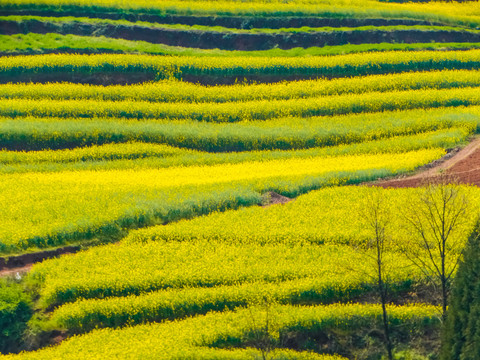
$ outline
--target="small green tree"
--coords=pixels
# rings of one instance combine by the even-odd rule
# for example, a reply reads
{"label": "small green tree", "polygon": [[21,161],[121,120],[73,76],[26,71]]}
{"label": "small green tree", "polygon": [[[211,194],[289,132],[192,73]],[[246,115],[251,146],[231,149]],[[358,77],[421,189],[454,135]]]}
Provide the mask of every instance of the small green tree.
{"label": "small green tree", "polygon": [[471,235],[463,252],[463,260],[459,262],[458,270],[453,285],[447,317],[442,336],[442,343],[441,360],[476,360],[480,359],[480,242],[479,238],[480,232],[480,222],[476,229]]}

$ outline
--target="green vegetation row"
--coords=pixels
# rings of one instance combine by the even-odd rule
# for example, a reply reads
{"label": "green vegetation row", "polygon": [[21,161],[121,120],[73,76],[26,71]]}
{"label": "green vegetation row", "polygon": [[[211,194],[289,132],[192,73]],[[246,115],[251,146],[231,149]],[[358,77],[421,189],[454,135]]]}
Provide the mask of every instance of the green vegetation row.
{"label": "green vegetation row", "polygon": [[[176,304],[173,310],[181,314],[180,298],[189,306],[201,306],[206,310],[211,306],[224,306],[238,306],[248,299],[260,298],[268,295],[270,289],[272,297],[284,302],[335,302],[343,296],[349,298],[371,290],[375,268],[366,261],[357,261],[352,265],[352,259],[359,259],[360,255],[348,246],[324,246],[301,244],[304,240],[298,238],[298,244],[282,244],[280,239],[275,244],[261,245],[245,241],[240,237],[236,243],[228,244],[216,241],[163,241],[142,243],[129,241],[125,243],[94,248],[71,257],[53,260],[36,265],[29,276],[40,284],[40,305],[44,308],[52,307],[76,300],[139,295],[158,290],[169,290],[165,292],[153,293],[145,298],[130,297],[123,300],[111,300],[75,303],[58,313],[59,319],[71,317],[80,316],[87,324],[89,316],[95,317],[95,311],[109,308],[120,316],[124,309],[139,304],[138,316],[148,318],[149,308],[145,301],[152,299],[151,306],[161,313],[165,303]],[[399,265],[392,274],[392,281],[404,289],[414,282],[420,282],[423,274],[408,267],[408,261],[393,254],[389,257]]]}
{"label": "green vegetation row", "polygon": [[41,117],[88,118],[105,117],[131,119],[168,119],[177,120],[188,119],[209,122],[237,122],[247,120],[267,120],[280,117],[307,117],[340,115],[344,114],[444,107],[454,107],[476,105],[480,105],[480,97],[478,88],[474,87],[463,88],[396,91],[382,93],[374,92],[363,94],[352,94],[285,100],[259,100],[230,103],[157,103],[138,101],[57,100],[43,99],[39,100],[19,99],[0,99],[0,116],[13,118],[30,116]]}
{"label": "green vegetation row", "polygon": [[290,50],[273,49],[269,50],[247,51],[207,50],[201,49],[176,47],[160,44],[154,44],[147,42],[108,38],[104,36],[92,36],[62,35],[53,33],[43,34],[27,33],[29,34],[0,35],[0,55],[29,55],[56,52],[61,53],[133,53],[159,55],[190,56],[203,57],[207,56],[224,57],[237,57],[241,56],[254,57],[298,57],[307,55],[312,56],[328,56],[355,53],[389,51],[450,50],[480,49],[480,43],[431,43],[395,44],[390,43],[330,46],[302,48],[298,47]]}
{"label": "green vegetation row", "polygon": [[37,164],[48,163],[65,163],[88,162],[104,161],[127,160],[136,160],[146,158],[150,158],[167,159],[177,157],[198,154],[195,152],[181,149],[159,144],[151,144],[138,142],[132,143],[114,144],[108,144],[100,146],[94,146],[69,150],[51,151],[53,150],[27,152],[19,151],[1,151],[0,154],[1,161],[3,165]]}
{"label": "green vegetation row", "polygon": [[[222,15],[213,17],[202,15],[177,15],[131,14],[123,12],[122,14],[111,12],[107,13],[75,12],[65,11],[61,13],[31,9],[27,11],[3,10],[2,15],[13,21],[32,20],[65,19],[65,21],[79,19],[83,22],[119,24],[127,25],[133,23],[137,23],[149,26],[161,25],[184,26],[196,26],[212,28],[245,29],[247,30],[256,28],[269,29],[296,28],[347,27],[376,26],[449,26],[443,23],[432,21],[409,19],[362,18],[354,17],[346,18],[324,17],[272,17],[250,16]],[[12,31],[11,27],[7,27],[7,31]]]}
{"label": "green vegetation row", "polygon": [[[96,328],[110,327],[115,328],[159,321],[178,319],[210,312],[230,310],[253,303],[260,303],[266,298],[275,303],[304,305],[308,304],[331,303],[336,301],[347,302],[363,295],[371,294],[373,287],[370,277],[356,279],[349,274],[343,276],[339,274],[332,275],[332,270],[324,269],[328,276],[328,280],[320,277],[311,277],[299,278],[292,280],[268,282],[264,281],[244,282],[239,281],[234,285],[209,286],[178,288],[150,292],[127,296],[78,300],[72,303],[68,303],[56,309],[51,315],[47,323],[49,328],[66,329],[70,333],[81,333],[88,332]],[[404,274],[403,280],[397,275],[390,288],[391,293],[401,293],[409,290],[415,285],[419,285],[420,281],[416,282]],[[331,260],[338,260],[347,263],[352,259],[351,255],[346,259],[336,254],[326,262],[331,266]],[[268,255],[269,261],[275,262],[275,258],[270,258],[269,248],[259,250],[266,251],[264,256]],[[279,247],[284,251],[291,252],[290,248]],[[323,251],[320,249],[311,249],[311,251]]]}
{"label": "green vegetation row", "polygon": [[[419,30],[425,33],[429,31],[455,32],[472,35],[479,34],[478,30],[461,27],[432,25],[421,25],[417,24],[407,25],[391,25],[342,26],[338,27],[326,26],[316,27],[308,26],[296,27],[266,28],[258,28],[240,29],[222,26],[216,26],[156,23],[143,21],[137,21],[133,22],[125,20],[116,20],[97,18],[65,16],[60,17],[24,16],[0,16],[0,21],[2,21],[8,32],[12,34],[15,29],[26,33],[31,31],[37,33],[43,30],[52,29],[52,32],[65,34],[71,31],[83,31],[85,34],[92,30],[86,26],[82,29],[78,29],[83,25],[94,25],[100,27],[104,25],[120,26],[125,30],[132,26],[138,31],[145,29],[196,31],[229,34],[285,34],[292,35],[300,33],[332,33],[332,35],[339,32],[367,32],[371,31],[390,32],[401,30]],[[195,31],[190,35],[195,36]],[[33,25],[33,29],[29,27]]]}
{"label": "green vegetation row", "polygon": [[89,74],[119,72],[130,74],[140,73],[155,76],[159,79],[172,77],[181,78],[188,76],[211,76],[215,77],[224,76],[241,79],[254,75],[259,79],[268,76],[273,79],[280,77],[284,80],[286,76],[307,77],[344,77],[412,71],[459,69],[477,69],[480,64],[480,51],[476,50],[442,52],[431,51],[413,52],[389,52],[341,55],[333,57],[296,57],[292,58],[252,57],[207,57],[163,57],[143,55],[119,55],[115,54],[93,55],[71,55],[59,54],[6,57],[0,58],[1,81],[5,82],[22,80],[20,76],[33,76],[55,74],[57,78],[79,74]]}
{"label": "green vegetation row", "polygon": [[430,148],[437,148],[450,149],[465,143],[471,133],[467,129],[459,128],[448,129],[410,135],[389,137],[385,139],[303,150],[289,151],[278,150],[246,152],[213,153],[183,150],[163,145],[140,143],[110,144],[67,150],[51,150],[27,152],[11,151],[0,151],[0,160],[3,164],[0,168],[0,173],[50,172],[88,170],[99,170],[160,168],[178,166],[212,165],[226,163],[239,163],[247,161],[266,161],[276,159],[305,158],[323,156],[339,156],[359,154],[397,153]]}
{"label": "green vegetation row", "polygon": [[[210,152],[302,149],[307,148],[344,145],[357,143],[361,152],[370,152],[377,147],[359,143],[366,141],[385,139],[394,136],[408,136],[432,131],[458,128],[461,133],[449,141],[442,135],[435,141],[446,141],[446,145],[456,142],[477,131],[479,120],[479,112],[477,106],[452,110],[441,109],[350,115],[334,117],[291,118],[232,123],[209,123],[194,121],[161,121],[151,120],[137,121],[114,119],[93,119],[75,120],[52,118],[1,118],[0,147],[13,150],[34,150],[71,148],[96,144],[117,143],[132,141],[150,142]],[[415,149],[416,138],[410,146],[407,138],[404,144]]]}
{"label": "green vegetation row", "polygon": [[70,18],[61,20],[48,18],[25,19],[1,19],[5,34],[12,34],[33,32],[38,33],[48,33],[71,34],[87,36],[102,34],[110,37],[131,40],[140,40],[174,46],[190,47],[208,49],[241,50],[260,50],[277,48],[286,49],[297,47],[307,47],[313,44],[318,46],[327,45],[333,45],[389,42],[393,43],[432,42],[478,42],[480,38],[480,31],[454,27],[423,25],[410,25],[342,27],[337,28],[329,27],[313,27],[266,29],[233,29],[222,27],[212,27],[200,25],[160,25],[142,22],[132,23],[121,21],[78,18],[74,19]]}
{"label": "green vegetation row", "polygon": [[[261,356],[260,350],[251,348],[256,336],[263,334],[262,330],[267,316],[274,320],[268,335],[274,345],[280,347],[287,334],[307,338],[316,333],[337,329],[345,331],[354,328],[358,330],[380,326],[381,312],[380,306],[352,304],[342,305],[307,307],[282,306],[276,305],[271,306],[267,315],[265,309],[259,306],[222,313],[213,313],[184,320],[136,326],[114,331],[110,329],[97,330],[89,334],[68,339],[58,346],[5,358],[10,359],[32,359],[75,358],[78,354],[78,349],[82,349],[82,359],[115,358],[141,358],[154,357],[160,359],[167,359],[191,357],[198,359],[248,359]],[[404,328],[404,334],[429,331],[437,328],[439,321],[436,317],[436,311],[434,307],[419,305],[389,308],[391,326],[399,325],[399,329]],[[324,355],[312,352],[299,352],[277,349],[272,354],[279,358],[298,359],[341,360],[339,356]]]}
{"label": "green vegetation row", "polygon": [[375,1],[359,0],[342,3],[330,1],[306,1],[291,3],[285,3],[281,1],[271,1],[267,2],[253,1],[242,2],[236,1],[164,1],[154,4],[145,0],[138,0],[127,3],[109,0],[97,0],[87,4],[73,0],[43,1],[39,2],[30,0],[5,0],[0,8],[5,11],[36,11],[47,12],[75,13],[75,15],[85,14],[94,14],[97,18],[101,13],[118,12],[125,14],[147,14],[163,16],[174,15],[244,16],[262,16],[303,17],[307,16],[333,18],[374,18],[407,19],[421,20],[463,25],[474,27],[479,24],[480,13],[475,4],[464,3],[396,4],[388,4]]}
{"label": "green vegetation row", "polygon": [[184,82],[167,80],[155,82],[131,85],[123,85],[101,86],[67,83],[34,84],[28,83],[0,84],[0,98],[9,99],[17,98],[21,99],[78,100],[125,101],[174,102],[214,102],[219,103],[237,101],[268,100],[290,99],[349,94],[365,94],[371,92],[380,92],[431,89],[444,89],[480,86],[480,71],[456,70],[394,74],[324,80],[295,81],[271,84],[242,84],[212,87]]}
{"label": "green vegetation row", "polygon": [[[97,144],[118,143],[136,141],[164,144],[172,146],[210,152],[294,149],[344,145],[357,143],[360,149],[374,149],[367,145],[360,145],[361,142],[384,139],[394,136],[413,135],[431,131],[458,128],[461,133],[451,140],[464,138],[466,134],[476,133],[479,121],[479,107],[469,108],[418,110],[349,115],[332,117],[291,118],[232,123],[210,123],[194,121],[150,120],[141,120],[137,121],[114,119],[82,119],[37,118],[31,117],[10,119],[0,117],[0,148],[14,150],[34,150],[72,148]],[[449,145],[453,142],[441,136]],[[358,150],[362,152],[372,150]],[[407,139],[405,145],[409,143]]]}
{"label": "green vegetation row", "polygon": [[176,167],[164,169],[93,171],[50,173],[38,174],[34,173],[1,175],[0,192],[6,204],[0,211],[0,219],[5,226],[0,229],[0,252],[9,252],[41,247],[53,246],[103,235],[116,235],[124,229],[161,223],[242,205],[251,205],[260,202],[260,194],[272,190],[288,196],[292,196],[326,186],[347,183],[356,183],[410,171],[443,156],[446,152],[439,148],[399,154],[362,155],[337,157],[321,157],[305,159],[290,159],[207,166]]}

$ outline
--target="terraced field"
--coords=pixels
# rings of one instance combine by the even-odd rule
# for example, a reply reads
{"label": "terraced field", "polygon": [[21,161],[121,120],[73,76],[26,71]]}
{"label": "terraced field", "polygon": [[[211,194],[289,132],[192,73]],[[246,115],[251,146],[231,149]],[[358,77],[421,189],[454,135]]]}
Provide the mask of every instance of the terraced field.
{"label": "terraced field", "polygon": [[[0,352],[13,359],[183,358],[208,359],[377,359],[385,354],[382,309],[379,303],[372,240],[376,235],[365,215],[374,197],[380,197],[390,218],[386,231],[388,240],[383,260],[388,280],[388,312],[395,358],[435,359],[439,352],[441,317],[440,301],[431,280],[436,277],[423,254],[417,267],[405,253],[414,238],[406,223],[427,188],[383,189],[364,185],[377,180],[406,176],[447,158],[474,138],[480,127],[480,7],[477,2],[387,2],[371,0],[222,1],[5,0],[0,3],[0,215],[0,271],[27,264],[29,272],[0,283],[0,309],[9,314],[17,311],[5,289],[16,286],[31,300],[25,306],[36,311],[32,321],[15,319],[15,332],[0,315],[1,332]],[[452,233],[455,245],[444,266],[453,273],[465,240],[477,229],[480,193],[477,187],[465,185],[457,188],[469,201],[463,221]],[[43,259],[49,250],[73,245],[82,251],[33,265],[21,259]]]}

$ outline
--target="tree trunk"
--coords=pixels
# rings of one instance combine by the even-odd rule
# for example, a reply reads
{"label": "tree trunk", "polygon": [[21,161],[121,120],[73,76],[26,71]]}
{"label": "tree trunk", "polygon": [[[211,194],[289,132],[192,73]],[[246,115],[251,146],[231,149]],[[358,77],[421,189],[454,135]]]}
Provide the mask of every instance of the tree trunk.
{"label": "tree trunk", "polygon": [[382,307],[384,328],[385,342],[388,358],[389,360],[393,360],[392,347],[389,330],[388,319],[386,307],[387,298],[385,285],[382,278],[382,273],[381,268],[382,270],[381,261],[378,264],[378,284],[380,295]]}
{"label": "tree trunk", "polygon": [[446,317],[447,309],[448,295],[447,282],[445,276],[442,276],[442,320],[445,321]]}

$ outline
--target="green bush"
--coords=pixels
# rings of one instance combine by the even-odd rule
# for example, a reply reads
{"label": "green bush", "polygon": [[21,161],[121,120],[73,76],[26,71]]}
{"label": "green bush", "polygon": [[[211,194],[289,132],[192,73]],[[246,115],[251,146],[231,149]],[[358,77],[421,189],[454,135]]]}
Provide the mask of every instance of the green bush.
{"label": "green bush", "polygon": [[460,262],[452,290],[446,323],[443,332],[441,360],[472,360],[479,359],[480,353],[480,276],[480,224],[469,238],[469,241],[463,252],[463,260]]}
{"label": "green bush", "polygon": [[5,353],[16,352],[21,349],[23,334],[27,327],[27,322],[31,317],[33,312],[32,307],[31,300],[27,294],[23,292],[22,287],[18,284],[1,279],[0,284],[0,353]]}

